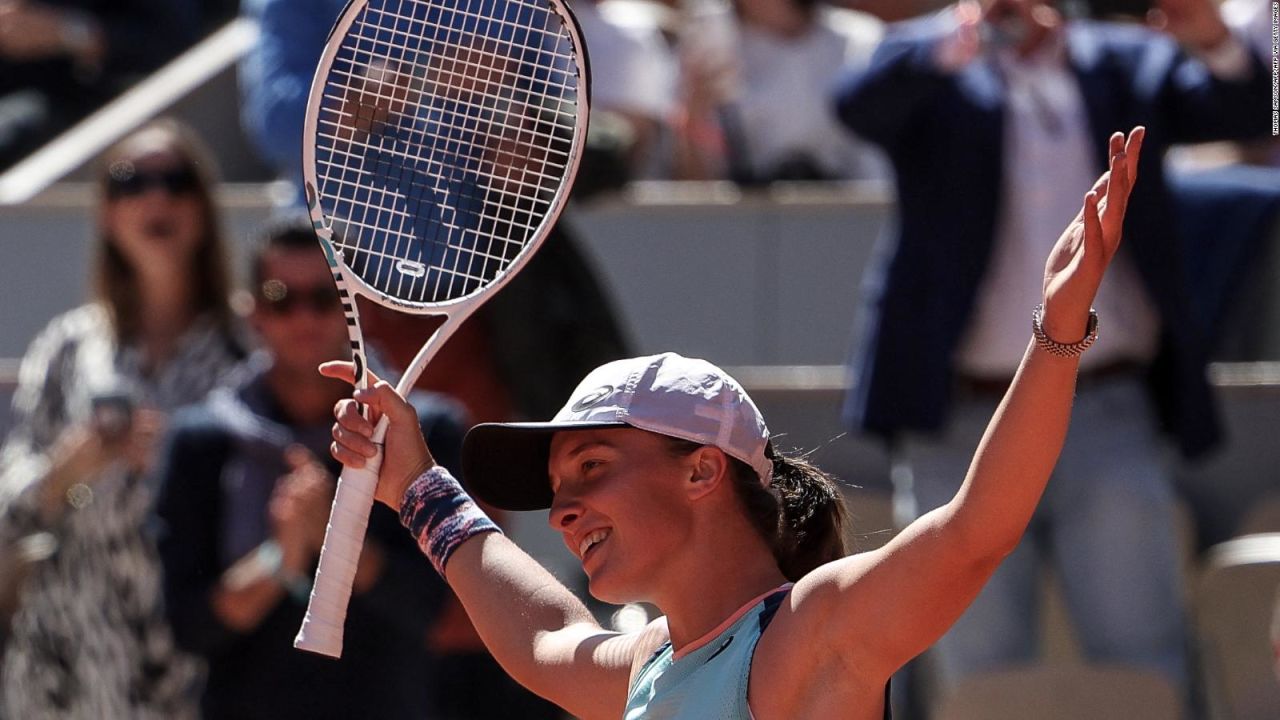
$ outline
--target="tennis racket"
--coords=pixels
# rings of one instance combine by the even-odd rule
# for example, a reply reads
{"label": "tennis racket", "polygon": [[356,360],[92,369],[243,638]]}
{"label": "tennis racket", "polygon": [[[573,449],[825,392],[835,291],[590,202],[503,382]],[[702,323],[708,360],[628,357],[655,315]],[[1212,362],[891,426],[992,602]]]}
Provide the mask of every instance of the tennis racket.
{"label": "tennis racket", "polygon": [[[419,351],[396,386],[402,396],[412,388],[426,364],[463,321],[528,262],[561,213],[575,175],[587,129],[588,96],[587,57],[578,24],[562,0],[350,0],[330,33],[310,91],[304,134],[304,186],[310,213],[343,303],[358,385],[368,386],[367,362],[354,295],[406,313],[443,315],[446,319]],[[341,654],[344,621],[381,463],[380,455],[361,469],[345,468],[340,476],[308,610],[294,647],[335,657]],[[385,418],[373,436],[379,444],[385,434]]]}

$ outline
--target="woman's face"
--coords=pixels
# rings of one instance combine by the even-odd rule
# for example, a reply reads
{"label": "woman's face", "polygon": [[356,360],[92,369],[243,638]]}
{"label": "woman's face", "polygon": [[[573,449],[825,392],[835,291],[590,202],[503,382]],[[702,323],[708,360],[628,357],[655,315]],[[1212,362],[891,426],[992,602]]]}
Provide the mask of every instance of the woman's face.
{"label": "woman's face", "polygon": [[662,436],[630,427],[559,432],[552,438],[549,471],[554,498],[549,517],[553,529],[562,533],[566,546],[581,561],[592,595],[605,602],[651,601],[665,567],[687,541],[690,507],[685,489],[695,469],[691,458],[673,456],[668,449],[670,441]]}
{"label": "woman's face", "polygon": [[110,164],[103,218],[105,229],[127,261],[135,268],[149,266],[174,270],[189,267],[191,258],[201,242],[205,219],[200,197],[200,180],[187,162],[175,152],[163,148],[134,154]]}

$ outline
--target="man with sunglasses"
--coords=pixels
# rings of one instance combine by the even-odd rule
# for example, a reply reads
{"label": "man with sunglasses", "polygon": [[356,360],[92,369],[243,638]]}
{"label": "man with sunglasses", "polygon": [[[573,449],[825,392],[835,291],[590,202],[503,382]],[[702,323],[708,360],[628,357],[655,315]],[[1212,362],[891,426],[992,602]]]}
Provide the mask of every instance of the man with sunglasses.
{"label": "man with sunglasses", "polygon": [[[274,223],[263,232],[250,269],[254,305],[249,317],[264,346],[234,386],[215,393],[206,404],[177,417],[161,463],[159,514],[168,611],[179,643],[208,660],[209,676],[202,707],[206,718],[424,717],[427,713],[429,668],[426,641],[428,628],[445,587],[419,560],[417,547],[401,530],[395,513],[374,508],[348,615],[349,638],[340,661],[295,651],[291,645],[304,613],[334,491],[337,468],[329,459],[331,406],[350,390],[316,373],[319,362],[348,356],[348,335],[331,274],[307,219],[297,218]],[[434,451],[451,460],[457,457],[463,428],[458,412],[438,398],[418,397],[420,420]]]}

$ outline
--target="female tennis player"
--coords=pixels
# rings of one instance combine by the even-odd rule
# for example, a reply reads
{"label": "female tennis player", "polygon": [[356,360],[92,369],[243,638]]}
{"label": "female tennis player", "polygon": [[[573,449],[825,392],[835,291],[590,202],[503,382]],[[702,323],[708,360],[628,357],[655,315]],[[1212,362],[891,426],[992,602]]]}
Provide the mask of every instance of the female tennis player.
{"label": "female tennis player", "polygon": [[[1033,311],[1033,334],[1016,377],[983,437],[962,488],[950,503],[918,519],[881,549],[846,557],[840,541],[840,500],[832,480],[803,461],[774,453],[763,418],[739,385],[710,363],[669,354],[612,362],[590,373],[551,423],[479,425],[466,438],[463,463],[469,487],[480,499],[511,510],[550,506],[550,522],[581,561],[593,595],[608,602],[648,601],[665,613],[640,632],[621,634],[603,631],[576,597],[500,532],[449,474],[434,464],[420,436],[412,409],[382,381],[354,397],[390,419],[377,498],[397,510],[423,550],[455,590],[492,653],[516,680],[582,718],[874,719],[887,715],[885,689],[889,675],[936,640],[959,616],[1024,531],[1057,459],[1067,429],[1079,357],[1096,336],[1097,319],[1089,308],[1117,244],[1144,133],[1138,129],[1110,140],[1110,167],[1085,197],[1082,209],[1058,240],[1045,265],[1043,305]],[[371,425],[350,399],[337,406],[332,453],[345,464],[356,467],[375,454]],[[322,365],[323,374],[352,380],[350,363]]]}

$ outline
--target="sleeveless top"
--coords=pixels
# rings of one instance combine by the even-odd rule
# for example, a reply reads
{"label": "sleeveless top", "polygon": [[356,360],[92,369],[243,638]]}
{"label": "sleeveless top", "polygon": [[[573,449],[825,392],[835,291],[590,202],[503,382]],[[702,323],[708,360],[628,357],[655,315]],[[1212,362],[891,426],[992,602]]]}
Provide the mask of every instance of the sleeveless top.
{"label": "sleeveless top", "polygon": [[[623,720],[753,720],[747,697],[751,665],[756,645],[793,585],[788,583],[753,600],[724,622],[709,640],[693,642],[687,650],[677,654],[669,641],[660,646],[642,667],[629,689]],[[888,688],[886,684],[885,720],[890,720]]]}

